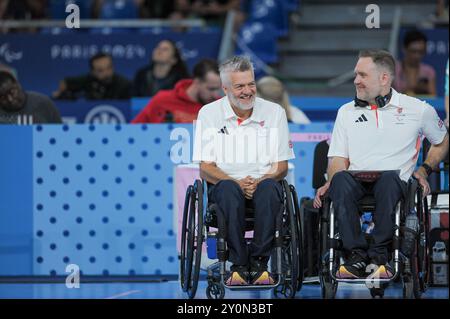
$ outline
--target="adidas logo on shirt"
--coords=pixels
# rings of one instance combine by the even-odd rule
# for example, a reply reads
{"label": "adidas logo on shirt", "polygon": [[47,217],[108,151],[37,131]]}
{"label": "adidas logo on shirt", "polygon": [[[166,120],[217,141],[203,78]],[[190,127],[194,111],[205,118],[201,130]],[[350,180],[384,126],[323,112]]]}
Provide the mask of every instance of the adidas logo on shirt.
{"label": "adidas logo on shirt", "polygon": [[356,123],[363,122],[367,122],[368,120],[363,113],[355,122]]}

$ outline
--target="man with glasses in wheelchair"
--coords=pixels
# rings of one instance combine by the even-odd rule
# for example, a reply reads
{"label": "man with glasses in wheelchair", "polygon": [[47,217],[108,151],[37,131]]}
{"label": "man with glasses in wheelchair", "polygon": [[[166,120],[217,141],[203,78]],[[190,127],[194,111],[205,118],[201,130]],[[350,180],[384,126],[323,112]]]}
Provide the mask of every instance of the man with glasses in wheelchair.
{"label": "man with glasses in wheelchair", "polygon": [[[355,68],[355,79],[356,95],[355,100],[342,106],[339,110],[335,123],[328,155],[329,161],[327,173],[328,181],[317,191],[314,201],[314,207],[318,208],[322,207],[322,197],[327,193],[333,204],[338,223],[338,229],[346,256],[345,263],[339,266],[335,276],[340,279],[352,279],[365,278],[369,269],[372,271],[367,278],[376,278],[387,279],[392,278],[394,273],[389,264],[389,249],[394,233],[394,208],[407,191],[407,182],[413,174],[423,189],[424,197],[431,191],[426,178],[445,156],[448,150],[448,135],[445,127],[432,106],[418,99],[396,92],[391,86],[395,72],[395,61],[390,53],[382,50],[366,50],[360,52],[358,61]],[[358,212],[358,202],[368,191],[373,193],[376,203],[373,217],[375,224],[372,234],[373,241],[368,243],[361,229]],[[349,171],[384,171],[374,183],[369,185],[358,180]],[[414,171],[423,134],[432,144],[423,165]]]}
{"label": "man with glasses in wheelchair", "polygon": [[[226,285],[272,285],[276,281],[268,271],[267,264],[270,256],[275,232],[275,217],[282,207],[283,203],[282,187],[279,182],[287,175],[288,167],[287,160],[295,158],[290,140],[286,115],[282,107],[274,103],[256,97],[256,86],[253,65],[247,57],[236,56],[223,63],[220,67],[220,75],[223,90],[226,96],[203,107],[200,111],[197,120],[194,147],[194,161],[200,162],[200,177],[209,183],[208,196],[224,213],[227,226],[226,240],[229,250],[229,260],[232,264],[230,273],[226,281]],[[245,209],[250,206],[254,211],[254,236],[249,246],[244,236],[245,230]]]}

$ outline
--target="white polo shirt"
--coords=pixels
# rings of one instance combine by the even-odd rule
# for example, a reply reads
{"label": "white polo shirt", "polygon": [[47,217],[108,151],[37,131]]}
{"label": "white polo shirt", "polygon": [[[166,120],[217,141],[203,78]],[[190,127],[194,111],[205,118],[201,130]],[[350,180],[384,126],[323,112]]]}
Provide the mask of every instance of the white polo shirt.
{"label": "white polo shirt", "polygon": [[294,158],[293,146],[290,140],[287,119],[284,109],[279,105],[257,97],[255,103],[252,114],[249,118],[242,122],[234,112],[226,96],[202,107],[199,113],[195,127],[195,134],[193,158],[194,162],[206,161],[213,162],[225,173],[235,179],[241,179],[248,175],[258,179],[269,171],[272,163],[288,160]]}
{"label": "white polo shirt", "polygon": [[434,108],[425,102],[413,97],[401,94],[393,90],[390,102],[382,108],[368,107],[355,107],[354,101],[347,103],[339,109],[332,135],[328,157],[341,157],[348,158],[350,162],[349,170],[395,170],[400,169],[400,178],[406,182],[414,171],[420,149],[422,135],[426,137],[432,145],[441,144],[446,134],[446,129]]}

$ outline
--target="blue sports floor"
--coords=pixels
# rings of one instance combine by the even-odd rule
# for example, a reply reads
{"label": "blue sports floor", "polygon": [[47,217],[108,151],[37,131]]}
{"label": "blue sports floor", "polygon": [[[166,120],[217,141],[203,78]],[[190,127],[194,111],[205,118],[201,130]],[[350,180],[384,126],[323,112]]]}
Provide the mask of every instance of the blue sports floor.
{"label": "blue sports floor", "polygon": [[[147,283],[80,283],[80,288],[68,289],[64,283],[0,283],[0,299],[77,299],[182,299],[186,298],[185,294],[181,291],[179,281],[165,281],[167,282]],[[372,299],[369,291],[364,285],[358,284],[340,284],[336,296],[337,299]],[[274,299],[272,291],[243,291],[239,292],[226,290],[225,299]],[[320,299],[320,286],[317,284],[304,284],[301,290],[295,298],[308,299]],[[449,291],[448,287],[430,287],[423,296],[424,299],[449,299]],[[401,284],[391,284],[385,291],[384,299],[402,299],[402,289]],[[196,299],[205,299],[206,281],[200,281],[196,296]]]}

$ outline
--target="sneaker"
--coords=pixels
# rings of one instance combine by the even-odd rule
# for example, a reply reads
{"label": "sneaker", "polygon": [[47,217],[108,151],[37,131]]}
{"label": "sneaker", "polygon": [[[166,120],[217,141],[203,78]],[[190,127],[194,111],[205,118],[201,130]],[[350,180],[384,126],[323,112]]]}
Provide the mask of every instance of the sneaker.
{"label": "sneaker", "polygon": [[356,279],[365,277],[365,272],[367,264],[366,258],[363,257],[354,251],[349,259],[342,265],[341,265],[336,273],[336,277],[340,279]]}
{"label": "sneaker", "polygon": [[255,285],[272,285],[276,282],[275,281],[272,276],[268,271],[261,271],[263,272],[258,272],[252,273],[252,279],[253,277],[252,284]]}
{"label": "sneaker", "polygon": [[394,272],[391,266],[387,263],[383,265],[378,265],[374,263],[371,263],[367,268],[370,273],[367,277],[367,279],[390,279],[394,276]]}
{"label": "sneaker", "polygon": [[246,266],[240,266],[232,265],[231,270],[229,275],[225,282],[227,284],[225,285],[233,286],[249,285],[248,278],[248,271]]}

